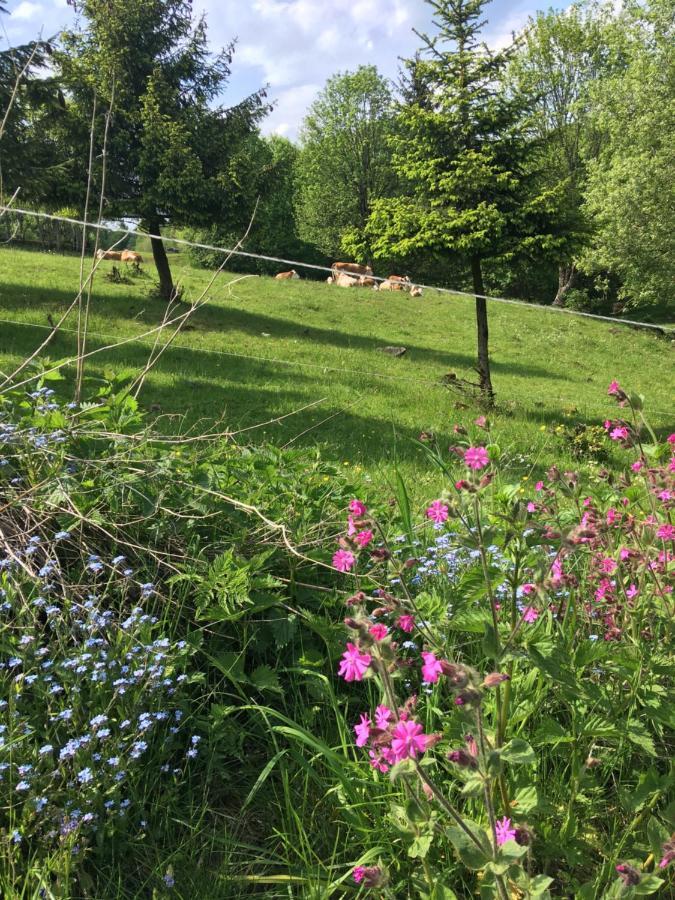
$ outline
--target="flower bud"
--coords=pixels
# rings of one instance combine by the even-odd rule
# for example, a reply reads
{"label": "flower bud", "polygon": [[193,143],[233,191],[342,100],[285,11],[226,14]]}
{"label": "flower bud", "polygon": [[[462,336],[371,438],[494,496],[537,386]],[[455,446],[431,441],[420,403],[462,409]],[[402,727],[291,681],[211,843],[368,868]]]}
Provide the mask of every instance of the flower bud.
{"label": "flower bud", "polygon": [[479,487],[484,488],[488,486],[492,482],[494,475],[490,473],[488,473],[481,478],[479,482]]}
{"label": "flower bud", "polygon": [[483,682],[483,687],[488,688],[494,687],[505,681],[510,680],[510,676],[505,673],[492,672],[486,676]]}
{"label": "flower bud", "polygon": [[478,765],[476,758],[463,749],[457,749],[449,752],[447,756],[450,761],[461,767],[466,768],[476,769]]}
{"label": "flower bud", "polygon": [[641,877],[640,872],[632,866],[626,863],[622,863],[615,866],[615,868],[620,878],[626,887],[638,885],[640,883]]}
{"label": "flower bud", "polygon": [[404,563],[404,567],[408,569],[412,568],[420,562],[417,558],[408,558]]}
{"label": "flower bud", "polygon": [[464,737],[465,742],[468,752],[474,757],[478,757],[478,747],[476,742],[472,734],[467,733]]}
{"label": "flower bud", "polygon": [[585,764],[587,768],[593,769],[601,765],[602,762],[601,759],[595,757],[589,756],[586,760]]}
{"label": "flower bud", "polygon": [[343,621],[345,625],[349,628],[356,630],[360,629],[360,625],[358,621],[350,617],[346,617]]}
{"label": "flower bud", "polygon": [[518,825],[515,829],[515,842],[521,846],[530,846],[534,840],[534,831],[525,823]]}
{"label": "flower bud", "polygon": [[370,554],[371,558],[375,561],[383,561],[391,558],[391,552],[384,548],[378,548],[373,550]]}
{"label": "flower bud", "polygon": [[345,602],[347,606],[351,606],[363,604],[366,600],[366,596],[363,591],[359,591],[347,599]]}

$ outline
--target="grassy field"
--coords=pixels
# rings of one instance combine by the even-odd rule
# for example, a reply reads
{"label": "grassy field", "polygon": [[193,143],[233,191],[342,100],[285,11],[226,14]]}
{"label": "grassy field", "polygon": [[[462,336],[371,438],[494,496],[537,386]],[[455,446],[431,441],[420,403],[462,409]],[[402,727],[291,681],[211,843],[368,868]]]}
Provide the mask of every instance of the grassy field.
{"label": "grassy field", "polygon": [[[379,484],[388,478],[395,462],[421,493],[430,488],[436,478],[416,440],[421,431],[433,432],[442,448],[451,443],[453,423],[470,424],[480,411],[464,394],[442,382],[448,373],[474,380],[475,334],[473,300],[428,292],[415,301],[407,295],[344,290],[311,281],[280,282],[255,276],[231,283],[236,276],[224,273],[217,278],[206,304],[162,357],[148,378],[140,399],[145,406],[164,415],[162,428],[178,432],[201,420],[204,426],[220,419],[226,428],[246,428],[301,409],[281,422],[250,430],[240,440],[273,440],[279,444],[320,445],[338,464],[364,468]],[[564,433],[555,426],[580,422],[599,425],[612,411],[604,396],[610,378],[647,396],[650,419],[659,430],[672,425],[671,404],[673,393],[672,342],[648,333],[533,308],[494,304],[490,309],[492,368],[498,406],[493,416],[501,446],[520,473],[555,462],[572,463]],[[7,372],[46,337],[48,332],[29,325],[48,326],[48,316],[57,319],[78,290],[78,258],[4,248],[0,250],[0,370]],[[96,275],[92,300],[90,350],[145,331],[161,322],[165,305],[153,295],[154,269],[149,263],[131,285],[114,284],[103,277],[112,265],[106,261]],[[142,368],[154,337],[92,356],[85,370],[90,383],[111,370]],[[190,299],[200,294],[212,273],[190,267],[182,253],[171,258],[175,274]],[[62,359],[74,354],[76,317],[73,313],[47,350],[50,359]],[[380,350],[390,344],[408,348],[403,358],[393,358]]]}

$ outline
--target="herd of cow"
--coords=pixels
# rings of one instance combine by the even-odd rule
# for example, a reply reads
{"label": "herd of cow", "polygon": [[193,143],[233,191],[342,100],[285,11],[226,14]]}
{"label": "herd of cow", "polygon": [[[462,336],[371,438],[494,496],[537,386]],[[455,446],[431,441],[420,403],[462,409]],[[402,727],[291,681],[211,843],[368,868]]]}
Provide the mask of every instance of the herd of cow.
{"label": "herd of cow", "polygon": [[[340,287],[366,287],[378,291],[410,291],[411,297],[418,297],[422,295],[421,287],[413,286],[408,276],[391,275],[385,280],[376,279],[370,266],[353,263],[336,262],[331,266],[331,275],[326,279],[328,284],[334,284]],[[278,280],[297,279],[301,276],[294,270],[279,273],[274,277]]]}
{"label": "herd of cow", "polygon": [[[335,262],[331,268],[331,274],[327,279],[327,284],[334,284],[340,287],[364,287],[379,291],[409,291],[412,298],[422,296],[422,289],[411,284],[409,276],[389,275],[387,279],[376,279],[370,266],[346,262]],[[141,255],[134,251],[125,249],[120,251],[99,249],[96,254],[98,260],[109,260],[138,265],[144,262]],[[298,273],[294,269],[279,273],[275,276],[276,280],[300,279]]]}

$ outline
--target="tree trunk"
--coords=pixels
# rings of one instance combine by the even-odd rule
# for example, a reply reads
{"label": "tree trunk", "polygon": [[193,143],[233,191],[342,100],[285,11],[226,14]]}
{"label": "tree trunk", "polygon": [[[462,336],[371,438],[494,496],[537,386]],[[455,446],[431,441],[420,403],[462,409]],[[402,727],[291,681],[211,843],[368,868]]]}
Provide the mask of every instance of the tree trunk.
{"label": "tree trunk", "polygon": [[558,289],[552,305],[559,307],[565,307],[565,298],[567,294],[572,287],[574,283],[577,273],[574,263],[562,264],[559,267],[559,280]]}
{"label": "tree trunk", "polygon": [[477,368],[480,381],[480,388],[485,400],[492,404],[494,400],[494,392],[491,380],[488,344],[489,333],[488,325],[487,302],[483,296],[484,290],[480,257],[476,256],[471,259],[471,266],[476,307],[478,364]]}
{"label": "tree trunk", "polygon": [[[175,292],[169,263],[165,248],[161,237],[151,237],[151,244],[154,261],[157,269],[159,280],[159,289],[161,298],[168,302],[173,299]],[[160,235],[160,224],[158,219],[149,220],[149,227],[151,234]]]}

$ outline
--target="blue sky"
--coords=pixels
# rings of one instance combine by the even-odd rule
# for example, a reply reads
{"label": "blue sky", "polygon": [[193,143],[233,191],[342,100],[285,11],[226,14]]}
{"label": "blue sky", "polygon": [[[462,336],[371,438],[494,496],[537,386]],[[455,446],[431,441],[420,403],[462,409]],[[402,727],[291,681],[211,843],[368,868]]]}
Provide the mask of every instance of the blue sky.
{"label": "blue sky", "polygon": [[[367,63],[376,65],[383,75],[396,77],[399,57],[410,56],[420,43],[411,29],[428,30],[431,8],[422,0],[243,0],[194,0],[195,12],[206,12],[211,43],[217,48],[238,37],[231,85],[223,101],[232,103],[264,84],[270,84],[270,97],[276,107],[263,126],[265,132],[282,134],[294,139],[307,107],[330,75]],[[8,0],[9,16],[0,16],[0,43],[20,43],[38,35],[51,36],[74,20],[72,9],[64,0]],[[529,15],[549,3],[532,0],[494,0],[486,8],[488,23],[484,35],[489,46],[502,46],[510,40],[511,33],[525,23]]]}

